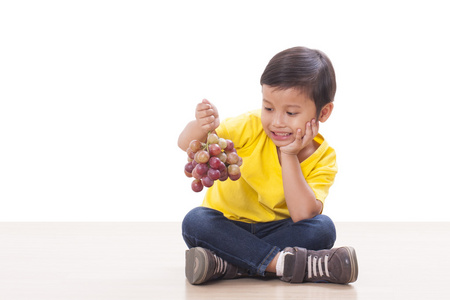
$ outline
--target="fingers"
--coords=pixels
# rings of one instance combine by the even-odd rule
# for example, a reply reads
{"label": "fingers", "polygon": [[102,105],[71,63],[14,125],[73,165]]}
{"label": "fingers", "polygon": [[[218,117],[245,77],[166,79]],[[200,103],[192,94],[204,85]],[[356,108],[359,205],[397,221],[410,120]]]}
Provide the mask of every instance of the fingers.
{"label": "fingers", "polygon": [[197,104],[196,110],[195,113],[195,117],[201,127],[207,131],[212,131],[217,128],[220,122],[218,112],[215,106],[206,99],[203,99],[201,103]]}
{"label": "fingers", "polygon": [[215,114],[213,107],[210,102],[206,99],[203,99],[201,103],[197,104],[195,115],[196,119],[201,119],[206,118]]}
{"label": "fingers", "polygon": [[313,119],[311,123],[312,133],[313,138],[318,134],[319,130],[319,122],[314,119]]}
{"label": "fingers", "polygon": [[212,105],[206,104],[201,103],[199,104],[198,104],[196,109],[195,116],[197,119],[201,119],[210,116],[214,116],[215,114],[214,109],[210,106]]}
{"label": "fingers", "polygon": [[313,120],[307,123],[306,126],[305,130],[305,134],[303,138],[304,142],[308,142],[307,143],[310,141],[318,134],[319,124],[314,118]]}
{"label": "fingers", "polygon": [[299,142],[301,143],[303,138],[302,131],[300,128],[298,129],[297,130],[295,138],[295,142]]}
{"label": "fingers", "polygon": [[305,135],[303,137],[303,141],[305,144],[309,142],[312,139],[313,131],[311,124],[312,120],[311,122],[307,122],[305,130]]}
{"label": "fingers", "polygon": [[281,151],[286,154],[291,155],[297,155],[299,152],[303,147],[303,138],[302,131],[299,127],[295,133],[295,139],[293,142],[288,145],[281,147],[280,146],[280,151]]}
{"label": "fingers", "polygon": [[205,99],[203,99],[202,102],[203,103],[211,106],[208,107],[214,111],[214,115],[217,119],[219,117],[217,108],[216,108],[214,104],[212,104],[209,100]]}
{"label": "fingers", "polygon": [[292,155],[296,155],[311,142],[318,133],[319,126],[318,122],[314,119],[306,123],[304,133],[299,127],[295,133],[295,140],[290,144],[286,146],[280,147],[280,149],[283,153]]}

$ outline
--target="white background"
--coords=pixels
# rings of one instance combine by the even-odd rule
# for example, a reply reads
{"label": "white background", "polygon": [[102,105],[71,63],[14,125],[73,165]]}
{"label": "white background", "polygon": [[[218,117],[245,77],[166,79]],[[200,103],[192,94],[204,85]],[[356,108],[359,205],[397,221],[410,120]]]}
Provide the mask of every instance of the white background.
{"label": "white background", "polygon": [[180,221],[188,210],[200,204],[203,194],[191,192],[190,181],[182,172],[187,157],[177,146],[178,135],[188,121],[193,118],[195,105],[204,97],[216,104],[222,119],[259,107],[261,99],[259,77],[270,58],[281,50],[299,45],[322,50],[332,59],[337,75],[338,88],[332,117],[321,126],[321,132],[336,150],[340,169],[323,211],[337,221],[448,221],[449,181],[448,129],[450,48],[448,11],[443,1],[189,1],[1,1],[0,9],[0,221]]}

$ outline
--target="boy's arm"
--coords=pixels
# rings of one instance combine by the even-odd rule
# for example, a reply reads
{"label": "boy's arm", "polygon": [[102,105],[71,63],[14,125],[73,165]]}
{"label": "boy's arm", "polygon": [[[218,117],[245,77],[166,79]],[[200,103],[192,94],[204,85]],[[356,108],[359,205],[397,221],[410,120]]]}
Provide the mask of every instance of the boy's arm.
{"label": "boy's arm", "polygon": [[318,123],[313,120],[307,123],[305,135],[302,138],[301,130],[297,131],[296,139],[292,144],[280,148],[280,157],[282,164],[282,174],[285,197],[288,209],[292,219],[295,222],[306,219],[312,218],[319,214],[322,210],[322,202],[317,200],[313,191],[304,178],[300,165],[298,157],[298,153],[304,148],[311,143],[318,132]]}
{"label": "boy's arm", "polygon": [[195,113],[195,120],[191,121],[187,125],[181,133],[178,140],[178,145],[181,149],[185,151],[189,145],[192,140],[198,140],[205,143],[208,133],[213,131],[219,126],[220,122],[218,112],[216,107],[206,99],[203,99],[202,102],[197,105]]}
{"label": "boy's arm", "polygon": [[288,155],[281,153],[283,184],[286,202],[290,214],[293,221],[296,222],[306,219],[312,218],[319,214],[322,210],[322,201],[317,200],[313,191],[304,178],[298,159],[296,155]]}

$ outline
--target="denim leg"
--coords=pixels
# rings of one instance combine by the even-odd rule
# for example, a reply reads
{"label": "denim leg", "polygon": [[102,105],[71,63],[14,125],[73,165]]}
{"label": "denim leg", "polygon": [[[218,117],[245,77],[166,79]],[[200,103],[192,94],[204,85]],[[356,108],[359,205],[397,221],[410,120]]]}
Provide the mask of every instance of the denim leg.
{"label": "denim leg", "polygon": [[275,245],[260,238],[251,233],[251,224],[245,224],[241,222],[235,222],[228,219],[221,212],[204,207],[197,207],[190,211],[185,217],[182,224],[182,233],[185,241],[189,248],[196,247],[202,247],[211,250],[220,257],[233,264],[249,271],[250,275],[259,275],[264,276],[265,269],[281,249]]}
{"label": "denim leg", "polygon": [[317,215],[316,217],[309,219],[300,221],[295,223],[290,219],[261,224],[256,235],[269,244],[277,246],[282,249],[295,246],[305,248],[309,250],[331,249],[335,243],[336,237],[336,230],[333,222],[327,215]]}

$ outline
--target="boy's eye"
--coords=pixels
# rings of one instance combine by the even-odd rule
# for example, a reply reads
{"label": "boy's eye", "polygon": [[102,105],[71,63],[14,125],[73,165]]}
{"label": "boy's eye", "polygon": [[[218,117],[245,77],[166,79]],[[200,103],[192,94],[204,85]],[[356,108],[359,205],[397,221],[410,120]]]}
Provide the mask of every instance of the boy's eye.
{"label": "boy's eye", "polygon": [[288,115],[293,116],[297,114],[298,113],[291,112],[287,112]]}
{"label": "boy's eye", "polygon": [[263,107],[266,109],[264,110],[271,111],[274,109],[268,107]]}

